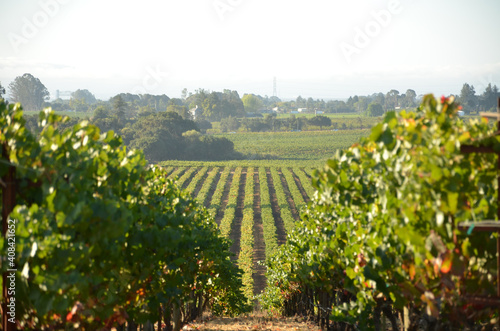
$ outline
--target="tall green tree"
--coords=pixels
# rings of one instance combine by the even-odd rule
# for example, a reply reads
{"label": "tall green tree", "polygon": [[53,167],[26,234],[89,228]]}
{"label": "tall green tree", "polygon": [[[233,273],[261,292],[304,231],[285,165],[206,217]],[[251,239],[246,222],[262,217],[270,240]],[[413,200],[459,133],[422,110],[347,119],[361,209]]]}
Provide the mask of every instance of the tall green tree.
{"label": "tall green tree", "polygon": [[246,113],[247,112],[256,112],[261,109],[261,108],[263,104],[262,100],[260,98],[253,94],[245,94],[241,99],[245,108]]}
{"label": "tall green tree", "polygon": [[480,103],[482,110],[491,110],[496,108],[497,103],[497,99],[499,96],[499,91],[497,86],[496,85],[492,86],[490,82],[480,97]]}
{"label": "tall green tree", "polygon": [[331,124],[331,119],[328,117],[319,115],[309,119],[308,122],[310,125],[319,126],[320,126],[321,131],[323,126],[330,126]]}
{"label": "tall green tree", "polygon": [[462,106],[465,113],[468,113],[476,107],[477,103],[477,98],[475,90],[473,85],[470,85],[466,83],[464,83],[460,93],[459,100]]}
{"label": "tall green tree", "polygon": [[386,103],[386,98],[384,94],[380,92],[372,95],[372,102],[373,102],[377,103],[381,105],[385,105]]}
{"label": "tall green tree", "polygon": [[306,105],[306,99],[303,98],[299,95],[296,100],[296,106],[299,108],[304,108]]}
{"label": "tall green tree", "polygon": [[170,104],[172,105],[167,106],[167,112],[174,112],[178,114],[184,119],[191,119],[191,115],[188,110],[186,106],[182,106],[174,104]]}
{"label": "tall green tree", "polygon": [[395,109],[398,105],[398,103],[399,91],[392,89],[387,93],[385,97],[386,105],[386,109],[391,110]]}
{"label": "tall green tree", "polygon": [[362,97],[364,96],[360,97],[359,97],[358,101],[354,104],[356,111],[361,112],[365,112],[369,104],[369,99],[366,97]]}
{"label": "tall green tree", "polygon": [[117,95],[113,100],[113,109],[116,116],[120,119],[124,119],[128,108],[128,106],[127,104],[120,95]]}
{"label": "tall green tree", "polygon": [[22,103],[25,110],[33,111],[37,111],[42,109],[43,104],[45,100],[48,100],[50,94],[45,86],[41,82],[39,79],[28,73],[27,73],[22,76],[19,76],[14,79],[14,81],[9,84],[10,95],[11,101],[18,102]]}
{"label": "tall green tree", "polygon": [[408,107],[415,107],[416,103],[416,99],[417,95],[415,91],[412,89],[408,89],[404,95],[405,95],[403,102],[403,106]]}
{"label": "tall green tree", "polygon": [[186,88],[184,88],[181,93],[181,98],[182,100],[186,100],[188,95],[188,89]]}
{"label": "tall green tree", "polygon": [[222,132],[230,132],[237,131],[241,125],[239,121],[234,117],[230,116],[222,119],[220,124]]}
{"label": "tall green tree", "polygon": [[211,120],[215,120],[220,119],[220,110],[219,99],[216,93],[212,92],[212,93],[208,94],[206,98],[202,102],[201,106],[203,109],[203,116]]}
{"label": "tall green tree", "polygon": [[244,105],[237,91],[233,90],[225,89],[224,88],[223,93],[220,94],[222,103],[222,116],[225,117],[231,116],[234,117],[241,117],[245,116],[245,110]]}
{"label": "tall green tree", "polygon": [[97,103],[97,99],[95,97],[91,92],[86,89],[80,90],[82,89],[79,89],[77,90],[71,94],[71,99],[75,99],[82,100],[87,104],[91,105]]}
{"label": "tall green tree", "polygon": [[5,93],[5,88],[1,85],[1,81],[0,83],[0,98],[4,98],[2,97]]}
{"label": "tall green tree", "polygon": [[375,117],[380,116],[381,116],[384,114],[384,110],[381,104],[375,102],[371,102],[373,103],[370,103],[367,109],[367,116]]}

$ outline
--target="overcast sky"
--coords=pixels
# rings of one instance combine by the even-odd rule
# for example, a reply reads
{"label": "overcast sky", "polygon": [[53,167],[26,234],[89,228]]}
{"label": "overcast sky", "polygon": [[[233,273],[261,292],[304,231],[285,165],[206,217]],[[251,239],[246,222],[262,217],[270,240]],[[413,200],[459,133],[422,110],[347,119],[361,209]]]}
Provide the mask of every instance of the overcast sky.
{"label": "overcast sky", "polygon": [[241,97],[245,92],[273,96],[273,77],[277,77],[277,97],[347,98],[352,95],[364,95],[396,89],[403,93],[410,88],[421,94],[432,92],[438,95],[459,93],[464,82],[474,85],[479,95],[489,82],[500,86],[500,42],[497,35],[500,30],[500,1],[492,0],[200,0],[2,0],[0,7],[0,82],[5,88],[17,76],[30,73],[41,80],[53,97],[57,89],[64,91],[87,89],[102,100],[121,92],[163,94],[178,98],[185,87],[190,91],[200,88],[218,91],[225,89],[237,90]]}

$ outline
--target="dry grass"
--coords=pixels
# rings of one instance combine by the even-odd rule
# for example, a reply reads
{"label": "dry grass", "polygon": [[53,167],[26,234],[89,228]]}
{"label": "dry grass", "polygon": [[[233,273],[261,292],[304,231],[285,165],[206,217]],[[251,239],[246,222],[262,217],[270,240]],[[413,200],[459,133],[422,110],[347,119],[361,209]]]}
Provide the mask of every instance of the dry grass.
{"label": "dry grass", "polygon": [[222,317],[215,317],[208,315],[203,317],[202,321],[196,321],[185,326],[182,330],[199,330],[212,331],[221,330],[225,331],[256,330],[283,331],[287,330],[296,331],[318,331],[322,330],[318,326],[311,322],[304,321],[302,318],[294,317],[271,317],[259,312],[255,312],[254,314],[247,316],[241,316],[236,318]]}

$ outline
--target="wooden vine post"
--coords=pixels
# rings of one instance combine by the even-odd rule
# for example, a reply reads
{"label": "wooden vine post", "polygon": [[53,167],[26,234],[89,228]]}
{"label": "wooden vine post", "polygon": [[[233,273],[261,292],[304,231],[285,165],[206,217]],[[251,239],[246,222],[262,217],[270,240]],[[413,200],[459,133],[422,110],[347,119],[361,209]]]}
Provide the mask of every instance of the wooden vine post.
{"label": "wooden vine post", "polygon": [[[463,231],[474,232],[498,232],[497,243],[497,290],[496,297],[490,297],[468,296],[467,299],[470,303],[488,306],[496,306],[500,308],[500,151],[495,151],[493,148],[485,146],[481,146],[461,145],[461,153],[465,154],[470,153],[493,153],[497,154],[497,162],[498,174],[497,178],[498,184],[498,205],[497,214],[498,220],[487,220],[475,222],[463,222],[458,224],[458,229]],[[497,113],[479,113],[483,117],[496,119],[497,123],[497,129],[496,136],[500,135],[500,98],[498,98]]]}

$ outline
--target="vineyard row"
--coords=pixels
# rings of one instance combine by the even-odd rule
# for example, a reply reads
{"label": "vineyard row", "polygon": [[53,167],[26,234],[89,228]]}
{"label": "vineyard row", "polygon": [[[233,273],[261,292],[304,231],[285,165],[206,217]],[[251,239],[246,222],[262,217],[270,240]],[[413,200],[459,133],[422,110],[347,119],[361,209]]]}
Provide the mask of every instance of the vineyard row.
{"label": "vineyard row", "polygon": [[279,167],[170,167],[166,168],[169,178],[176,178],[177,184],[188,191],[200,204],[204,205],[215,218],[220,230],[223,235],[231,240],[232,244],[231,250],[234,255],[233,259],[243,270],[243,277],[244,291],[250,301],[253,294],[258,294],[265,286],[265,270],[258,262],[273,254],[279,245],[283,244],[286,240],[286,236],[293,228],[300,215],[301,209],[306,206],[314,193],[310,178],[311,169]]}

